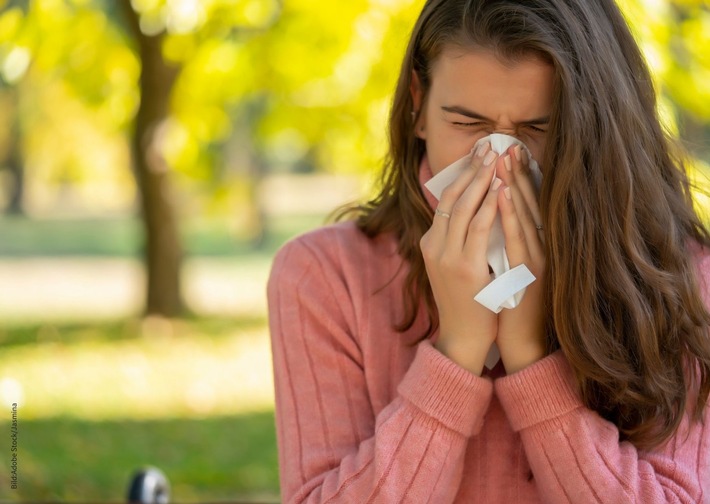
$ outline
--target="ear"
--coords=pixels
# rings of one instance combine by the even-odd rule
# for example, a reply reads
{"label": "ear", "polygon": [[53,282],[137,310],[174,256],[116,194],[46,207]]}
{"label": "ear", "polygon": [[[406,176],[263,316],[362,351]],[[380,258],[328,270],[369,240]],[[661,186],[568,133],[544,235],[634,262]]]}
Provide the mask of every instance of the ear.
{"label": "ear", "polygon": [[415,70],[412,70],[412,73],[410,83],[410,94],[412,99],[413,111],[416,112],[417,121],[414,125],[415,131],[414,130],[415,135],[421,139],[426,139],[426,117],[424,93],[420,78]]}

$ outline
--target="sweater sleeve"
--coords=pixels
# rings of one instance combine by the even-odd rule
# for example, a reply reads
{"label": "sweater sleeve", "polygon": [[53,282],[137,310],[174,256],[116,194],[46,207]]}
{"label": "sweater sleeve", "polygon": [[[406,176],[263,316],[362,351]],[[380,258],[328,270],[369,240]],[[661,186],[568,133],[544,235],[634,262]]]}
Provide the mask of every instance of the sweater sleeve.
{"label": "sweater sleeve", "polygon": [[650,452],[639,452],[630,442],[620,442],[618,428],[584,406],[576,390],[571,369],[563,355],[557,352],[525,369],[496,381],[495,390],[514,430],[519,432],[539,491],[546,502],[567,504],[584,502],[653,504],[667,502],[693,504],[707,502],[710,496],[710,417],[706,410],[704,423],[690,423],[688,417],[684,418],[679,431],[665,446]]}
{"label": "sweater sleeve", "polygon": [[[687,413],[674,437],[661,447],[651,451],[639,451],[630,442],[620,442],[618,428],[584,406],[578,393],[571,367],[562,353],[558,351],[527,368],[496,381],[495,390],[514,430],[519,432],[541,496],[550,503],[635,503],[644,504],[667,503],[710,503],[710,407],[706,405],[702,422],[693,422]],[[710,272],[710,261],[700,262],[701,289],[707,305],[710,298],[707,282]]]}
{"label": "sweater sleeve", "polygon": [[378,415],[374,414],[368,392],[367,373],[354,328],[362,321],[353,320],[346,282],[336,269],[331,269],[305,244],[298,240],[285,245],[275,259],[268,287],[269,314],[276,393],[276,417],[282,499],[284,503],[317,502],[452,502],[460,485],[465,451],[469,438],[480,430],[492,393],[492,383],[462,369],[438,352],[426,341],[419,344],[414,360],[398,387],[398,395]]}

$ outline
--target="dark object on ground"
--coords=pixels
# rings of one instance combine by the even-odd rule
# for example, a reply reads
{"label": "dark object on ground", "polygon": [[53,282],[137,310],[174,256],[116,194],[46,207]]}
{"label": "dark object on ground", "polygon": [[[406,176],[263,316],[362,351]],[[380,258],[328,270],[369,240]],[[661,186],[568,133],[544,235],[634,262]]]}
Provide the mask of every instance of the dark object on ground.
{"label": "dark object on ground", "polygon": [[163,472],[156,468],[152,467],[147,467],[136,472],[131,481],[128,494],[128,502],[131,504],[168,504],[170,496],[170,487],[167,479]]}

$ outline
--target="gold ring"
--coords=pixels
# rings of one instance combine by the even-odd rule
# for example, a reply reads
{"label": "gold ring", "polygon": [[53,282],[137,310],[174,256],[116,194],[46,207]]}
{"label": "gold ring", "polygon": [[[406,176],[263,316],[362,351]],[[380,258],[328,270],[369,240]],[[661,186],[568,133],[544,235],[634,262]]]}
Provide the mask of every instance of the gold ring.
{"label": "gold ring", "polygon": [[435,214],[448,219],[452,216],[448,213],[443,211],[438,208],[435,209]]}

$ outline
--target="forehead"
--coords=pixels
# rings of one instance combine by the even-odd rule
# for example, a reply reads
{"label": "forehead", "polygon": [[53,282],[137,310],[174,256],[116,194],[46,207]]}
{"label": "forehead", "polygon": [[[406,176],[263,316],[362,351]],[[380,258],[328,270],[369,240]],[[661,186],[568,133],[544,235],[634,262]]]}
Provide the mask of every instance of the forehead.
{"label": "forehead", "polygon": [[551,110],[554,97],[554,67],[540,56],[532,54],[513,60],[503,60],[492,51],[483,49],[466,49],[448,45],[433,64],[431,70],[431,79],[430,98],[442,105],[456,105],[470,107],[485,115],[485,108],[492,114],[496,112],[505,113],[516,109],[520,115],[543,115]]}

